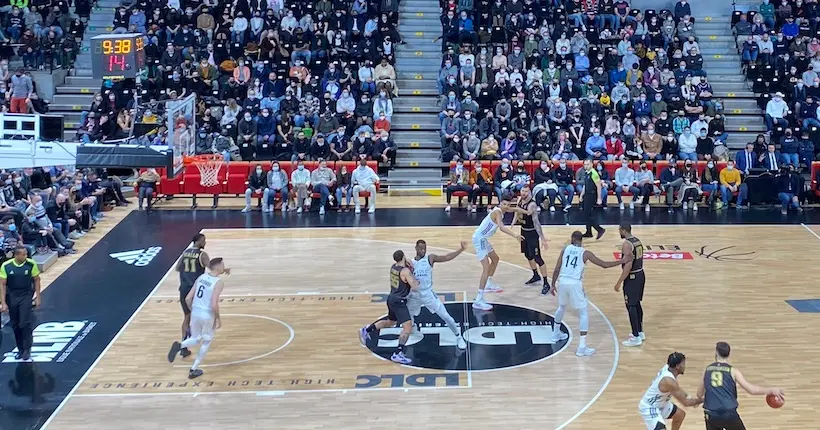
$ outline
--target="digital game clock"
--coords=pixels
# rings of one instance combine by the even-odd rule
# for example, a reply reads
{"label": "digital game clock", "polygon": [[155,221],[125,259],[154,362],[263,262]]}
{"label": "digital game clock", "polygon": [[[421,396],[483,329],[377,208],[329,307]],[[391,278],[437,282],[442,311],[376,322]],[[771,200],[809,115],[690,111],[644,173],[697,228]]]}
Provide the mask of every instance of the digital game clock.
{"label": "digital game clock", "polygon": [[116,80],[136,77],[145,66],[144,36],[140,34],[130,33],[128,34],[111,34],[95,36],[91,40],[92,69],[93,77],[97,79],[111,79]]}

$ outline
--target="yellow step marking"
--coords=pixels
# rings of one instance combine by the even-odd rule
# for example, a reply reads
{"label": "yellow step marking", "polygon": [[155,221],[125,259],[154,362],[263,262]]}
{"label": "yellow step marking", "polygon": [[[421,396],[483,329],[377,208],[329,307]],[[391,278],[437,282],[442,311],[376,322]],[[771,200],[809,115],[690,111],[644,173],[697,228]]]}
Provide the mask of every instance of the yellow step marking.
{"label": "yellow step marking", "polygon": [[424,34],[425,33],[418,31],[420,32],[416,32],[415,35],[418,36],[423,36]]}
{"label": "yellow step marking", "polygon": [[419,107],[412,107],[412,111],[415,112],[420,112],[421,110],[421,108]]}
{"label": "yellow step marking", "polygon": [[740,127],[739,130],[744,132],[749,130],[746,128],[748,127]]}
{"label": "yellow step marking", "polygon": [[414,90],[413,93],[413,95],[419,95],[421,94],[421,90]]}
{"label": "yellow step marking", "polygon": [[417,15],[415,16],[419,17],[423,17],[424,15],[425,14],[420,12],[415,14]]}
{"label": "yellow step marking", "polygon": [[735,97],[735,93],[731,93],[731,92],[727,94],[727,96],[732,98]]}
{"label": "yellow step marking", "polygon": [[419,165],[420,164],[416,161],[411,161],[409,164],[410,167],[418,167]]}
{"label": "yellow step marking", "polygon": [[422,56],[423,54],[423,52],[421,51],[416,51],[415,54],[417,56]]}
{"label": "yellow step marking", "polygon": [[740,114],[742,113],[742,109],[733,109],[733,113],[736,114]]}
{"label": "yellow step marking", "polygon": [[89,93],[92,91],[87,88],[83,88],[79,91],[81,91],[81,93]]}
{"label": "yellow step marking", "polygon": [[712,40],[716,40],[717,38],[717,36],[713,35],[709,36],[709,39]]}
{"label": "yellow step marking", "polygon": [[714,55],[715,60],[716,59],[719,59],[723,57],[721,56],[723,55],[718,54]]}
{"label": "yellow step marking", "polygon": [[418,124],[412,124],[411,127],[411,129],[416,130],[420,129],[422,127]]}
{"label": "yellow step marking", "polygon": [[74,110],[79,111],[83,110],[83,107],[79,105],[76,105],[72,106],[73,111]]}
{"label": "yellow step marking", "polygon": [[418,142],[411,142],[410,145],[411,148],[416,148],[420,147],[420,143]]}
{"label": "yellow step marking", "polygon": [[710,16],[708,16],[704,18],[705,23],[706,22],[710,22],[712,21],[712,17]]}
{"label": "yellow step marking", "polygon": [[414,78],[417,80],[422,80],[423,78],[424,77],[420,74],[416,74]]}

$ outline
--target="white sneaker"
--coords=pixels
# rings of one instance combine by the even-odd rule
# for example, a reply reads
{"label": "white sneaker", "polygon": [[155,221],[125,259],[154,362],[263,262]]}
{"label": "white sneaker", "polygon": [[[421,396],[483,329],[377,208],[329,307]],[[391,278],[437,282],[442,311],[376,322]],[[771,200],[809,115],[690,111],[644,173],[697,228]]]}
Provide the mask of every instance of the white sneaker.
{"label": "white sneaker", "polygon": [[375,213],[375,209],[376,210],[374,206],[371,206],[370,208],[369,206],[368,213],[372,214]]}
{"label": "white sneaker", "polygon": [[486,286],[485,287],[484,291],[486,292],[499,293],[503,292],[503,288],[493,283],[488,281]]}
{"label": "white sneaker", "polygon": [[568,339],[568,334],[563,332],[559,332],[558,334],[554,333],[553,334],[550,339],[551,342],[554,343]]}
{"label": "white sneaker", "polygon": [[622,210],[626,209],[625,208],[625,205],[622,203],[619,204],[619,209]]}
{"label": "white sneaker", "polygon": [[325,208],[323,205],[321,208],[320,206],[319,213],[320,215],[324,215],[325,213]]}
{"label": "white sneaker", "polygon": [[537,206],[537,211],[539,214],[542,210],[542,207],[541,206]]}
{"label": "white sneaker", "polygon": [[651,212],[650,211],[651,206],[648,204],[645,205],[645,206],[645,212],[647,213]]}
{"label": "white sneaker", "polygon": [[459,335],[457,338],[457,346],[458,348],[463,350],[467,348],[467,344],[463,337]]}
{"label": "white sneaker", "polygon": [[683,202],[682,204],[682,208],[683,210],[687,210],[688,209],[688,205],[687,202]]}
{"label": "white sneaker", "polygon": [[488,303],[482,300],[478,301],[474,301],[472,305],[474,309],[487,311],[492,310],[493,306]]}
{"label": "white sneaker", "polygon": [[473,206],[470,211],[472,212],[470,213],[476,213],[477,211],[476,207],[474,206]]}
{"label": "white sneaker", "polygon": [[355,206],[355,214],[360,214],[361,212],[360,206],[356,205],[358,206]]}
{"label": "white sneaker", "polygon": [[268,211],[269,213],[273,213],[274,211],[274,205],[268,205]]}
{"label": "white sneaker", "polygon": [[629,205],[630,210],[634,210],[635,206],[635,202],[633,201],[631,201]]}
{"label": "white sneaker", "polygon": [[549,209],[551,213],[554,213],[556,211],[555,206],[550,206]]}
{"label": "white sneaker", "polygon": [[301,213],[303,212],[303,208],[301,206],[297,208],[296,211],[297,213]]}
{"label": "white sneaker", "polygon": [[698,211],[698,205],[697,203],[693,203],[692,206],[693,211]]}
{"label": "white sneaker", "polygon": [[629,339],[626,340],[622,342],[622,345],[628,347],[633,347],[640,346],[642,343],[640,336],[636,337],[630,335]]}
{"label": "white sneaker", "polygon": [[289,209],[287,204],[285,202],[282,206],[282,209],[281,209],[283,213],[286,212],[288,212]]}
{"label": "white sneaker", "polygon": [[246,213],[250,211],[250,206],[245,206],[241,211],[242,213]]}
{"label": "white sneaker", "polygon": [[639,332],[639,336],[642,342],[644,342],[646,339],[645,333],[643,332]]}
{"label": "white sneaker", "polygon": [[580,357],[589,356],[590,356],[594,355],[595,351],[594,349],[587,347],[580,348],[580,346],[576,352],[576,355]]}
{"label": "white sneaker", "polygon": [[449,205],[447,205],[444,210],[445,212],[449,213],[451,210],[451,206]]}

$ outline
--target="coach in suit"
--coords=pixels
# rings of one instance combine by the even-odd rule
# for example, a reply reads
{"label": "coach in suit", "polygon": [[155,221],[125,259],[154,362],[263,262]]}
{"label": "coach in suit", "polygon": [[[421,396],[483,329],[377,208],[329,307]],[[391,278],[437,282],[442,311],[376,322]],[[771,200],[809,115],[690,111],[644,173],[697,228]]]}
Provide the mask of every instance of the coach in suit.
{"label": "coach in suit", "polygon": [[758,157],[754,150],[754,144],[750,142],[751,143],[747,143],[745,149],[737,152],[735,159],[737,166],[738,170],[744,174],[744,175],[748,175],[750,169],[757,167]]}
{"label": "coach in suit", "polygon": [[758,161],[760,162],[760,166],[770,171],[778,171],[782,163],[781,153],[775,149],[775,145],[771,143],[768,145],[768,149],[766,153],[760,155]]}

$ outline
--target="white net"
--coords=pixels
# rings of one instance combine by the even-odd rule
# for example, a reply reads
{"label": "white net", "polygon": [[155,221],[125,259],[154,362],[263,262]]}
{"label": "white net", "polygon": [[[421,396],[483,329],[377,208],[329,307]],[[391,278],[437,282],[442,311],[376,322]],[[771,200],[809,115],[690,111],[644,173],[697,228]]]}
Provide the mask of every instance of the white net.
{"label": "white net", "polygon": [[209,187],[214,186],[219,184],[219,181],[218,177],[224,163],[222,159],[209,159],[207,160],[198,160],[194,162],[200,173],[200,182],[202,186]]}

